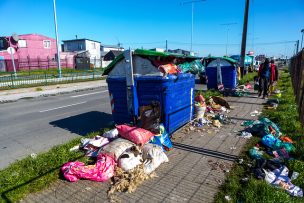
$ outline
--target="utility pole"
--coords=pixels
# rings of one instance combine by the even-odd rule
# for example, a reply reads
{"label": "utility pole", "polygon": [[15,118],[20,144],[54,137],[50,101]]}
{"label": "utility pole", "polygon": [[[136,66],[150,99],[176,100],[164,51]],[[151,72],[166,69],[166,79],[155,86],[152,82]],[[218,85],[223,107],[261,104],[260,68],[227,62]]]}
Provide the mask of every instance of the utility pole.
{"label": "utility pole", "polygon": [[301,32],[302,33],[301,46],[300,48],[302,49],[303,47],[303,41],[304,29],[302,29]]}
{"label": "utility pole", "polygon": [[193,36],[193,29],[194,25],[193,27],[194,22],[193,24],[194,18],[194,3],[197,3],[207,1],[205,0],[195,0],[191,1],[183,2],[183,5],[187,4],[191,4],[192,8],[191,19],[192,19],[191,24],[191,41],[190,52],[192,52]]}
{"label": "utility pole", "polygon": [[296,43],[296,55],[299,51],[299,40],[297,40]]}
{"label": "utility pole", "polygon": [[62,76],[61,71],[60,56],[59,44],[58,33],[57,24],[56,9],[56,0],[53,0],[53,4],[54,16],[55,30],[56,38],[57,54],[57,61],[59,74],[59,78],[63,77]]}
{"label": "utility pole", "polygon": [[246,46],[247,34],[248,17],[249,9],[249,0],[245,0],[246,2],[245,6],[244,19],[243,29],[242,38],[241,52],[240,61],[241,77],[242,79],[244,75],[245,63],[244,65],[245,57]]}
{"label": "utility pole", "polygon": [[235,23],[230,23],[220,24],[223,26],[227,26],[227,30],[225,31],[227,31],[226,36],[226,53],[225,51],[226,54],[224,55],[229,56],[227,55],[228,53],[227,54],[228,49],[229,35],[230,26],[229,28],[229,26],[237,24],[238,23],[233,22]]}

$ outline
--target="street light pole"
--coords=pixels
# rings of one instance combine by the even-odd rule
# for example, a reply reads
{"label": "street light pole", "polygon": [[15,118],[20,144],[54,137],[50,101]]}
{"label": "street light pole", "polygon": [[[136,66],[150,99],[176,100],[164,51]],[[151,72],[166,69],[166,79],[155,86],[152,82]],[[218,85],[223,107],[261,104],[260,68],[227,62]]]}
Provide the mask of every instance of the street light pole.
{"label": "street light pole", "polygon": [[57,55],[57,61],[59,74],[59,78],[63,77],[62,76],[61,68],[60,59],[59,41],[58,36],[57,22],[56,11],[56,0],[53,0],[53,5],[54,17],[55,29],[56,39]]}
{"label": "street light pole", "polygon": [[194,3],[197,3],[207,1],[205,0],[195,0],[191,1],[183,2],[183,5],[188,4],[192,3],[191,4],[192,8],[191,17],[192,21],[191,22],[191,39],[190,52],[192,52],[193,39],[194,19]]}

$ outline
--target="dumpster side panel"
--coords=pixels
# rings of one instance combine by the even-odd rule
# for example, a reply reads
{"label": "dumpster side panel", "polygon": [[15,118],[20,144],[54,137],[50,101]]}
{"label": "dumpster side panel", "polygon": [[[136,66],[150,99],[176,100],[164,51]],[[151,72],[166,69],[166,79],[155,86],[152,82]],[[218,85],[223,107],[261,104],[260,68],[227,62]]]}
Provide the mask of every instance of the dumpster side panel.
{"label": "dumpster side panel", "polygon": [[154,101],[160,101],[162,108],[162,119],[166,129],[171,135],[174,131],[182,126],[192,119],[193,113],[194,90],[195,80],[194,76],[190,74],[181,74],[178,76],[171,76],[167,78],[160,79],[160,77],[139,78],[137,81],[137,85],[139,106],[147,105]]}
{"label": "dumpster side panel", "polygon": [[[234,66],[222,66],[221,69],[222,77],[222,81],[225,88],[235,88],[237,83],[237,74],[236,70]],[[207,67],[206,70],[206,74],[208,78],[207,87],[209,89],[216,89],[217,87],[217,69],[214,67]]]}
{"label": "dumpster side panel", "polygon": [[112,113],[113,119],[116,124],[121,124],[128,123],[132,121],[132,119],[128,114],[127,99],[127,95],[126,82],[125,78],[120,77],[114,78],[108,77],[107,79],[109,94],[112,95],[111,102],[113,102],[112,107]]}

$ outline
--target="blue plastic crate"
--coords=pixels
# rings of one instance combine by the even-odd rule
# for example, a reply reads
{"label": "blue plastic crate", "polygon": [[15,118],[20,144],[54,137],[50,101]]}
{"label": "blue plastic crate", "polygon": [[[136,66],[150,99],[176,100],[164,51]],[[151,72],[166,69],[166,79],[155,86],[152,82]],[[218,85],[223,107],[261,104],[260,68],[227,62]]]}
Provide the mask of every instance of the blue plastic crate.
{"label": "blue plastic crate", "polygon": [[[191,74],[179,74],[178,76],[170,75],[164,78],[160,76],[151,76],[135,77],[135,86],[137,90],[137,94],[139,106],[143,106],[151,104],[152,101],[159,101],[161,105],[162,117],[162,121],[167,131],[171,134],[176,130],[191,120],[193,116],[194,93],[195,77]],[[128,114],[127,106],[126,87],[126,81],[124,77],[108,77],[107,80],[109,92],[112,95],[113,105],[112,113],[115,123],[120,124],[132,122],[132,117]]]}

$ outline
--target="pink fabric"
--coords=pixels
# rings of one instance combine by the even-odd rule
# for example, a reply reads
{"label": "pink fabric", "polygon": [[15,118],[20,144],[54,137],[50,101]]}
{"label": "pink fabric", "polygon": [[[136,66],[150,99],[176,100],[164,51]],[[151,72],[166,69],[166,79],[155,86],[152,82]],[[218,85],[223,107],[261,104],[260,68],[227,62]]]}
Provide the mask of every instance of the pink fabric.
{"label": "pink fabric", "polygon": [[154,135],[153,133],[147,130],[141,128],[135,127],[131,127],[127,125],[118,125],[116,127],[118,131],[121,136],[122,137],[138,145],[140,145],[142,146],[148,142]]}
{"label": "pink fabric", "polygon": [[109,179],[114,176],[114,172],[115,162],[110,156],[103,154],[99,154],[97,158],[97,161],[95,165],[87,165],[87,167],[84,163],[76,161],[77,162],[69,162],[63,165],[61,169],[63,173],[65,178],[71,182],[75,182],[79,180],[80,179],[86,179],[101,182],[107,181]]}

